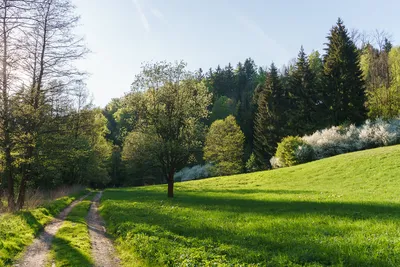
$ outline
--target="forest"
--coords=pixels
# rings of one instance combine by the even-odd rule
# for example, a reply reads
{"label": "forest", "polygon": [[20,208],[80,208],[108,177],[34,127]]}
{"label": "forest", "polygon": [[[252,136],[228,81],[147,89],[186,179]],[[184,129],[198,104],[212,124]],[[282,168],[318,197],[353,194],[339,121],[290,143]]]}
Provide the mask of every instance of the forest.
{"label": "forest", "polygon": [[194,178],[235,174],[269,169],[275,166],[272,161],[283,138],[290,136],[296,141],[296,137],[310,135],[319,130],[333,126],[344,127],[351,125],[360,126],[367,120],[389,121],[398,117],[400,110],[400,47],[393,45],[390,34],[379,30],[369,34],[356,30],[348,30],[340,18],[328,32],[324,52],[314,51],[307,55],[300,43],[297,57],[284,66],[257,64],[250,58],[234,65],[214,66],[207,70],[188,71],[185,61],[143,63],[141,73],[132,78],[131,91],[121,98],[114,99],[103,109],[94,106],[89,99],[85,84],[87,73],[75,67],[75,63],[90,52],[81,36],[75,34],[79,19],[70,1],[5,1],[0,2],[0,51],[0,145],[1,149],[0,160],[0,210],[4,204],[10,211],[24,208],[27,191],[52,190],[65,185],[86,185],[94,188],[132,186],[168,183],[168,196],[173,197],[173,182],[188,179],[179,177],[186,170],[197,172]]}

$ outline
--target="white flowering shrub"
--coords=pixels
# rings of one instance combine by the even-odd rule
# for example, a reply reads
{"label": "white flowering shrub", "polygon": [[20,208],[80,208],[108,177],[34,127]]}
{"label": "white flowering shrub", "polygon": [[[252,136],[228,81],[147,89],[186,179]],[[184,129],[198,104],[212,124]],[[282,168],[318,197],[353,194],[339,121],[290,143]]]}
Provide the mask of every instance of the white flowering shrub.
{"label": "white flowering shrub", "polygon": [[314,150],[311,145],[307,144],[303,144],[305,145],[300,145],[295,151],[295,156],[299,164],[309,162],[315,159],[315,154]]}
{"label": "white flowering shrub", "polygon": [[270,163],[273,169],[284,167],[284,166],[279,158],[275,157],[273,157],[270,159]]}
{"label": "white flowering shrub", "polygon": [[[388,120],[378,119],[374,121],[367,120],[364,124],[359,127],[352,125],[345,127],[336,126],[318,131],[311,135],[302,137],[302,140],[309,145],[313,152],[314,159],[320,159],[340,154],[372,148],[397,144],[400,144],[400,118]],[[303,150],[303,148],[296,149],[296,157],[299,162],[304,162],[311,161],[310,156],[310,151]],[[276,167],[282,167],[283,165],[279,165],[280,159],[275,157],[271,159],[271,164]]]}
{"label": "white flowering shrub", "polygon": [[192,167],[186,167],[181,170],[175,174],[174,179],[176,181],[186,181],[204,178],[210,177],[211,175],[211,170],[212,166],[211,164],[207,164],[205,165],[196,165]]}
{"label": "white flowering shrub", "polygon": [[389,121],[385,121],[381,119],[379,119],[374,122],[367,120],[365,124],[360,128],[359,138],[362,143],[364,148],[368,148],[392,145],[399,143],[400,137],[400,119],[393,119]]}
{"label": "white flowering shrub", "polygon": [[309,136],[304,136],[302,139],[307,143],[314,149],[315,157],[319,159],[331,156],[345,153],[361,149],[360,143],[359,145],[358,140],[358,130],[353,124],[347,128],[344,128],[336,126],[318,131],[313,134]]}

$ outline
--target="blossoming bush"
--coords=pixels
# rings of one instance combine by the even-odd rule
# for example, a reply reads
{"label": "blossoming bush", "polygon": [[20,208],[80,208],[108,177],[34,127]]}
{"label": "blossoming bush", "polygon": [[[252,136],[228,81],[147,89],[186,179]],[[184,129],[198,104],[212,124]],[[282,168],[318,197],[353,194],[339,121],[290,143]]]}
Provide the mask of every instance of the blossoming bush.
{"label": "blossoming bush", "polygon": [[[318,131],[311,135],[300,138],[308,146],[299,145],[296,149],[288,147],[285,153],[279,152],[279,145],[276,155],[271,160],[272,167],[279,167],[290,166],[295,164],[304,163],[316,159],[320,159],[340,154],[356,151],[384,146],[392,145],[400,143],[400,118],[388,120],[378,119],[374,121],[368,120],[362,125],[358,127],[351,125],[346,127],[340,126],[336,126]],[[288,164],[287,155],[291,157],[290,162],[294,162],[294,164]],[[290,139],[286,140],[293,140],[294,136]]]}
{"label": "blossoming bush", "polygon": [[175,181],[185,181],[199,179],[209,177],[211,176],[211,170],[212,166],[211,164],[208,164],[204,165],[196,165],[192,167],[186,167],[176,173],[174,177]]}

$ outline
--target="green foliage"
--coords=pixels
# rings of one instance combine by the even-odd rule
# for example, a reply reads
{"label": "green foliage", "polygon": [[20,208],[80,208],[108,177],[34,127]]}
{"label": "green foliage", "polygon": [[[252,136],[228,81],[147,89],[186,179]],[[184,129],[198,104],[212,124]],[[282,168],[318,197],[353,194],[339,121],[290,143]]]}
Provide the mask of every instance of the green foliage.
{"label": "green foliage", "polygon": [[235,102],[231,99],[225,96],[221,96],[221,97],[217,99],[213,106],[210,117],[210,121],[211,123],[217,120],[224,119],[230,115],[236,116],[237,110],[237,108]]}
{"label": "green foliage", "polygon": [[130,102],[130,106],[135,106],[139,102],[142,108],[139,115],[141,122],[137,130],[148,136],[153,136],[152,143],[147,150],[151,158],[157,159],[157,165],[165,180],[173,184],[173,177],[176,170],[181,168],[187,163],[192,152],[200,148],[203,137],[203,120],[207,118],[209,114],[207,108],[211,103],[211,97],[204,83],[193,78],[192,74],[185,71],[186,63],[180,62],[173,64],[163,62],[159,62],[155,64],[150,64],[143,65],[141,74],[137,76],[132,88],[134,94],[140,101]]}
{"label": "green foliage", "polygon": [[328,124],[334,125],[338,125],[348,121],[358,124],[365,120],[366,114],[365,103],[366,99],[365,92],[365,86],[362,72],[360,68],[360,61],[357,49],[349,36],[348,32],[344,25],[342,20],[339,18],[336,25],[332,28],[328,37],[328,41],[324,58],[324,70],[326,82],[326,86],[324,89],[324,103],[328,110],[328,116],[329,120]]}
{"label": "green foliage", "polygon": [[270,167],[269,160],[275,152],[277,144],[282,137],[283,133],[285,107],[287,107],[285,93],[282,87],[281,81],[279,78],[277,70],[274,64],[272,64],[267,75],[266,83],[260,90],[258,98],[258,106],[254,121],[254,152],[259,170],[260,169],[265,169]]}
{"label": "green foliage", "polygon": [[166,201],[163,186],[117,189],[105,190],[100,209],[110,234],[115,237],[115,243],[123,266],[310,266],[400,266],[399,240],[400,236],[399,193],[400,184],[398,163],[400,159],[400,145],[347,154],[292,167],[270,171],[178,183],[179,198]]}
{"label": "green foliage", "polygon": [[34,165],[38,174],[35,185],[38,186],[48,188],[62,184],[83,184],[90,185],[94,187],[101,187],[108,184],[110,180],[110,164],[112,152],[112,144],[104,138],[108,132],[107,126],[107,121],[99,109],[92,109],[90,110],[84,110],[71,117],[70,123],[62,126],[68,128],[64,133],[54,134],[44,134],[39,136],[37,150],[41,152],[35,158]]}
{"label": "green foliage", "polygon": [[204,159],[214,164],[214,171],[216,175],[226,175],[240,173],[243,169],[243,154],[244,136],[236,122],[235,117],[229,116],[223,120],[216,120],[211,126],[207,135],[204,150]]}
{"label": "green foliage", "polygon": [[319,68],[320,68],[318,55],[314,55],[310,58],[313,60],[313,70],[311,69],[309,60],[304,51],[302,46],[297,59],[297,60],[289,76],[289,84],[287,89],[288,93],[289,103],[287,110],[285,111],[287,133],[294,135],[303,135],[315,131],[318,127],[320,122],[318,122],[319,117],[318,114],[320,111],[319,104],[321,101],[321,91],[318,87],[320,81],[316,78],[320,75]]}
{"label": "green foliage", "polygon": [[378,51],[369,45],[364,51],[361,57],[361,64],[365,80],[367,81],[367,94],[368,98],[367,102],[367,106],[369,110],[368,116],[374,119],[379,117],[389,119],[396,117],[400,114],[400,47],[391,48],[388,53],[386,50]]}
{"label": "green foliage", "polygon": [[8,213],[0,216],[0,266],[11,265],[18,255],[18,254],[22,252],[24,248],[32,242],[34,238],[44,226],[52,220],[65,208],[77,198],[86,193],[86,191],[73,196],[63,197],[41,207],[33,210],[24,210],[14,214]]}
{"label": "green foliage", "polygon": [[250,156],[250,157],[246,163],[245,166],[247,172],[254,172],[259,170],[258,167],[255,155],[253,152]]}
{"label": "green foliage", "polygon": [[[206,76],[206,82],[207,86],[214,96],[214,103],[221,100],[219,98],[225,96],[232,100],[235,105],[234,112],[230,112],[229,115],[234,115],[237,119],[238,123],[242,130],[245,136],[245,157],[248,158],[250,156],[253,144],[253,119],[256,106],[253,101],[254,97],[254,91],[258,84],[262,83],[265,79],[265,72],[261,68],[257,73],[257,67],[252,59],[248,58],[243,62],[238,63],[235,69],[229,63],[225,68],[217,67],[214,71],[210,69]],[[214,118],[212,113],[211,115],[213,117],[210,121],[212,122],[217,119],[223,119],[227,116],[219,116]]]}
{"label": "green foliage", "polygon": [[158,143],[155,136],[139,132],[132,132],[125,138],[121,155],[125,174],[125,178],[124,185],[141,185],[157,183],[161,183],[162,174],[159,170],[159,164],[152,151],[158,148],[154,147]]}
{"label": "green foliage", "polygon": [[55,236],[51,248],[51,257],[54,262],[56,267],[63,266],[67,267],[68,266],[93,266],[93,260],[91,257],[91,242],[86,222],[86,218],[91,202],[88,200],[84,200],[74,207]]}
{"label": "green foliage", "polygon": [[309,145],[299,137],[290,136],[282,139],[278,146],[275,157],[279,159],[280,163],[283,165],[282,167],[292,166],[308,162],[313,159],[313,152],[311,146]]}

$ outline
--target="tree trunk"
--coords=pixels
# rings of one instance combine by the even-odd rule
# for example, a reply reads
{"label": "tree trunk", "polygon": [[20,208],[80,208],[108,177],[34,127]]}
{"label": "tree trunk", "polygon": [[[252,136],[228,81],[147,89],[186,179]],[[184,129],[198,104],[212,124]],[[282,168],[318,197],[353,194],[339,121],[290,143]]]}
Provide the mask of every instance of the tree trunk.
{"label": "tree trunk", "polygon": [[14,196],[14,182],[12,170],[11,142],[10,129],[10,117],[8,87],[8,66],[7,62],[8,56],[8,47],[9,39],[8,41],[7,16],[7,3],[5,0],[4,11],[4,16],[2,20],[2,32],[3,36],[2,41],[3,50],[2,69],[2,89],[3,111],[3,120],[4,142],[5,164],[4,175],[7,181],[8,187],[7,186],[8,196],[8,210],[13,211],[15,207]]}
{"label": "tree trunk", "polygon": [[172,178],[172,180],[168,179],[168,196],[169,198],[173,198],[174,196],[174,182]]}
{"label": "tree trunk", "polygon": [[11,150],[10,148],[6,148],[5,153],[5,170],[4,172],[7,180],[8,206],[9,211],[14,211],[15,207],[14,188],[14,181],[12,171],[12,165]]}
{"label": "tree trunk", "polygon": [[174,175],[175,171],[173,167],[168,175],[167,179],[168,185],[168,196],[169,198],[173,198],[174,196]]}
{"label": "tree trunk", "polygon": [[21,182],[18,198],[17,202],[17,206],[18,210],[21,210],[23,208],[25,201],[26,186],[27,180],[24,176]]}
{"label": "tree trunk", "polygon": [[3,204],[2,199],[3,201],[3,196],[4,194],[2,184],[0,186],[0,214],[2,210],[4,205]]}
{"label": "tree trunk", "polygon": [[[19,191],[19,193],[17,203],[17,207],[19,210],[23,208],[25,202],[26,188],[27,183],[30,179],[32,168],[31,163],[28,163],[24,168],[24,169],[20,186]],[[30,161],[33,156],[33,147],[29,146],[27,149],[26,158],[27,161]]]}

